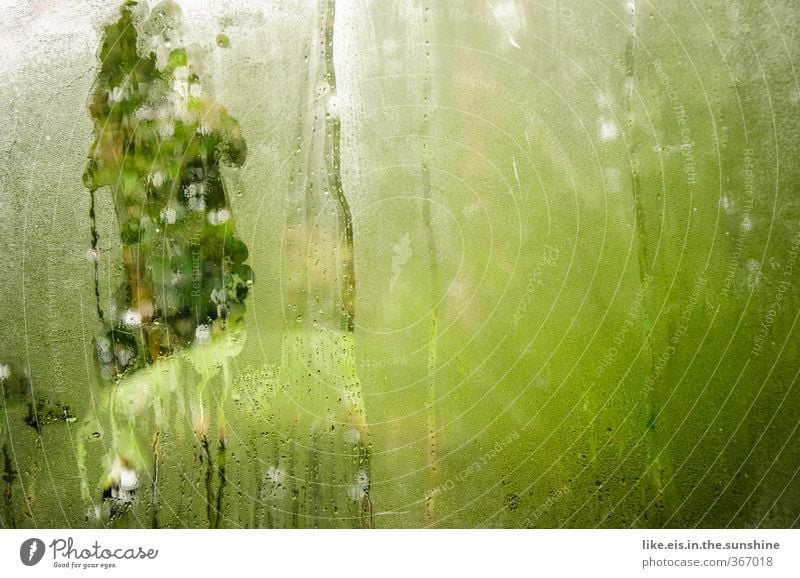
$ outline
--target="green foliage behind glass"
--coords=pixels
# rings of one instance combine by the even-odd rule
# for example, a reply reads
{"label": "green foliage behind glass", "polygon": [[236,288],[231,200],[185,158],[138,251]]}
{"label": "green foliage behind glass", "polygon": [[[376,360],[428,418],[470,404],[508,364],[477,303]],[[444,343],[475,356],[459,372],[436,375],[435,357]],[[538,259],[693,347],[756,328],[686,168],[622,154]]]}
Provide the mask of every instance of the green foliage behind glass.
{"label": "green foliage behind glass", "polygon": [[[206,340],[230,323],[240,320],[253,273],[245,262],[249,254],[246,246],[235,234],[221,172],[223,164],[240,167],[246,158],[246,146],[235,119],[209,95],[192,66],[185,48],[173,45],[179,32],[176,5],[161,3],[145,21],[137,4],[130,2],[123,7],[119,19],[105,28],[99,56],[100,67],[89,105],[96,132],[83,182],[93,195],[102,188],[110,189],[121,235],[123,261],[127,277],[106,314],[107,334],[98,339],[98,353],[108,376],[154,360],[192,343],[195,339]],[[137,29],[160,32],[148,36],[139,33]],[[159,47],[165,55],[160,60],[155,51]]]}

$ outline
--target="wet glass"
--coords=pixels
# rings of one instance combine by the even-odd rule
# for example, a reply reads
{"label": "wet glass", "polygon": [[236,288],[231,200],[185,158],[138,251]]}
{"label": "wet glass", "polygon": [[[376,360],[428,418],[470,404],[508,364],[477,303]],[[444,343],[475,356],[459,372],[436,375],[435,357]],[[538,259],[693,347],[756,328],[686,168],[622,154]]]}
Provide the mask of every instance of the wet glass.
{"label": "wet glass", "polygon": [[798,205],[795,194],[799,88],[791,39],[798,17],[792,3],[569,1],[186,0],[136,3],[67,0],[59,3],[5,2],[0,12],[0,124],[2,330],[0,334],[1,527],[42,527],[792,527],[800,516],[797,429]]}

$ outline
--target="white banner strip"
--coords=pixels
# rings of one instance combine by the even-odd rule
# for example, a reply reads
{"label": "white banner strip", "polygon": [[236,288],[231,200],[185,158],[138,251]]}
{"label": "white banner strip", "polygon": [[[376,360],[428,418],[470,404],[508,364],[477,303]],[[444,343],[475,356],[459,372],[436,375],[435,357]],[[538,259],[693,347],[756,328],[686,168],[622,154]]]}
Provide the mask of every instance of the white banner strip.
{"label": "white banner strip", "polygon": [[108,576],[114,578],[152,576],[171,578],[257,576],[311,576],[334,577],[391,576],[417,577],[490,576],[615,576],[739,576],[800,577],[800,532],[791,530],[371,530],[306,531],[300,530],[27,530],[0,530],[0,567],[2,576]]}

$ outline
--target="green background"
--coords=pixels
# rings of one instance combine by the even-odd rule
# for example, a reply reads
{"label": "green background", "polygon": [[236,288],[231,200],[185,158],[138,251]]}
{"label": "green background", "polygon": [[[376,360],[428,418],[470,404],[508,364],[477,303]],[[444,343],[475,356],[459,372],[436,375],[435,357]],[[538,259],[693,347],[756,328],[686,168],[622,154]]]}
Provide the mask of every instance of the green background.
{"label": "green background", "polygon": [[[800,470],[797,314],[798,304],[800,88],[796,67],[800,14],[792,0],[762,2],[480,1],[339,2],[334,41],[342,132],[342,177],[353,214],[356,278],[355,362],[369,430],[374,527],[792,527],[800,524]],[[95,367],[93,337],[98,329],[90,261],[89,195],[80,181],[93,135],[86,105],[95,73],[100,29],[116,17],[116,5],[68,1],[44,8],[33,2],[4,2],[1,30],[0,231],[0,360],[9,367],[1,423],[5,469],[0,520],[4,527],[92,526],[80,489],[79,448],[101,457],[105,440],[86,429],[85,417],[102,414],[103,387]],[[186,37],[206,64],[203,75],[240,125],[249,149],[247,163],[226,176],[237,233],[248,245],[256,280],[247,303],[247,339],[233,363],[233,391],[223,403],[231,435],[224,526],[312,525],[303,519],[266,519],[258,486],[274,457],[292,445],[270,396],[294,319],[284,314],[288,195],[307,56],[318,7],[302,2],[196,2],[182,3]],[[204,526],[205,506],[192,481],[194,450],[174,422],[174,453],[164,464],[162,525]],[[102,248],[110,264],[120,248],[109,198],[98,209]],[[26,422],[30,404],[45,400],[55,411],[40,433]],[[265,432],[277,441],[257,456],[248,454],[247,443]],[[145,503],[118,524],[150,525]],[[108,287],[120,283],[121,270],[102,269]]]}

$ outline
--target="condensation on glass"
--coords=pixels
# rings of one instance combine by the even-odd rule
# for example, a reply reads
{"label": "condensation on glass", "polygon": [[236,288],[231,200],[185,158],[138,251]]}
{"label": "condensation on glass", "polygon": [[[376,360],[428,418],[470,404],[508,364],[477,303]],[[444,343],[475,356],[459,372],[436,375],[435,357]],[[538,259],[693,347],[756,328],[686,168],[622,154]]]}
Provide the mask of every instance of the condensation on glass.
{"label": "condensation on glass", "polygon": [[798,17],[790,2],[641,3],[502,0],[478,1],[268,0],[64,1],[52,6],[9,1],[1,8],[0,179],[2,309],[6,330],[0,332],[0,527],[719,527],[792,526],[798,524],[796,417],[800,404],[793,369],[798,241],[794,200],[798,86],[787,39]]}

